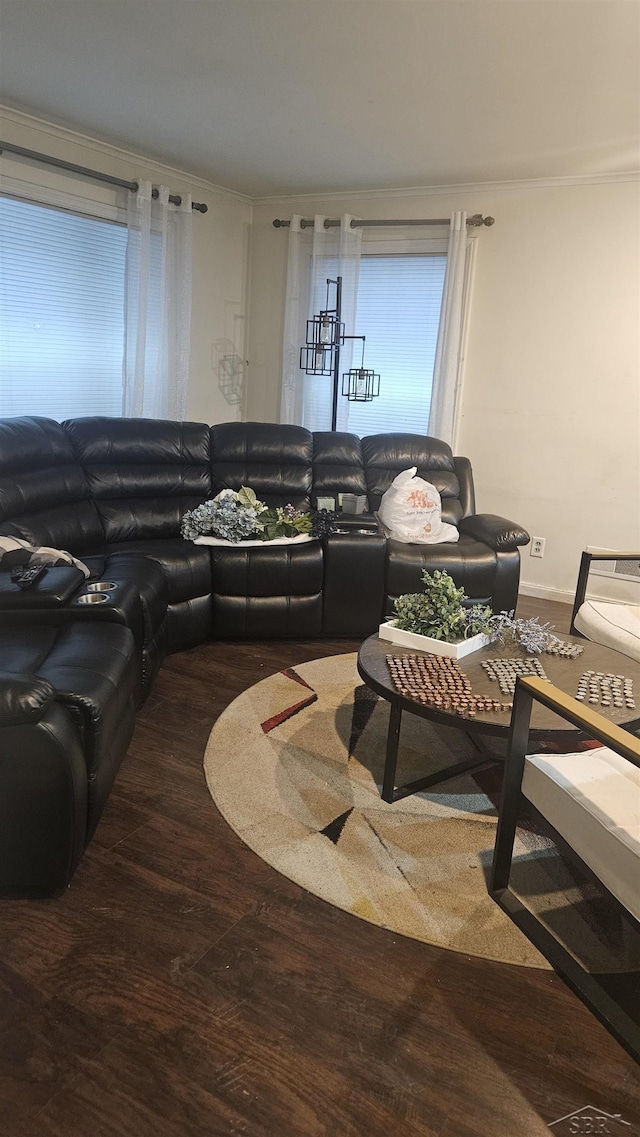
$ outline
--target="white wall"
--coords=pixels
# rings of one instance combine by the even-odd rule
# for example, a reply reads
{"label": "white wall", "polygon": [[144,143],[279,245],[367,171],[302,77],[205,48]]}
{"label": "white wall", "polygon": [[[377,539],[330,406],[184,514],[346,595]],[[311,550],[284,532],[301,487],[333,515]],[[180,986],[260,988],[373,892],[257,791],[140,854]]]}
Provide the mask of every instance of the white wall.
{"label": "white wall", "polygon": [[495,226],[478,232],[463,394],[457,451],[472,459],[479,511],[498,513],[524,525],[532,534],[546,538],[545,558],[537,561],[524,550],[521,579],[526,589],[559,599],[568,598],[575,586],[580,550],[588,544],[605,548],[640,548],[640,495],[639,204],[637,180],[590,180],[456,188],[448,191],[423,191],[261,201],[254,203],[251,262],[248,418],[278,421],[282,326],[286,268],[287,231],[272,228],[273,217],[289,218],[293,212],[336,216],[345,211],[360,217],[447,217],[453,208],[495,216]]}
{"label": "white wall", "polygon": [[[234,420],[242,416],[242,406],[228,404],[219,388],[216,367],[224,342],[234,345],[242,357],[245,353],[243,339],[246,320],[246,291],[251,212],[251,200],[180,171],[152,162],[145,158],[7,108],[0,107],[0,137],[8,142],[127,180],[146,178],[169,186],[172,192],[190,192],[194,200],[208,204],[207,214],[194,213],[194,246],[191,348],[187,418],[212,423]],[[46,166],[5,154],[0,159],[0,173],[5,176],[74,193],[80,184],[84,196],[109,203],[115,200],[114,191],[101,183],[75,178]]]}

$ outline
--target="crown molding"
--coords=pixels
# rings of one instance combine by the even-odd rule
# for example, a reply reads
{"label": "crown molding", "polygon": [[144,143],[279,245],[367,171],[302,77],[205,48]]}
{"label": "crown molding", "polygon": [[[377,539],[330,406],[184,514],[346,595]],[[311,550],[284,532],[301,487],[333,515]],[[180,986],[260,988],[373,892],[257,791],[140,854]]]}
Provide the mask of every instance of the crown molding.
{"label": "crown molding", "polygon": [[247,205],[252,206],[252,198],[236,191],[210,182],[203,178],[155,159],[97,139],[67,127],[61,126],[39,117],[16,109],[5,104],[0,104],[0,116],[6,121],[12,122],[17,126],[27,127],[56,140],[82,145],[86,149],[102,156],[106,155],[134,165],[142,163],[163,174],[167,174],[188,182],[190,186],[227,198],[232,198]]}
{"label": "crown molding", "polygon": [[87,150],[135,165],[142,162],[160,172],[186,180],[189,184],[226,198],[231,198],[250,206],[273,206],[296,202],[302,204],[309,201],[332,202],[337,198],[359,200],[415,199],[434,196],[445,196],[477,192],[496,192],[526,189],[544,189],[558,187],[611,184],[640,181],[640,170],[634,170],[588,175],[572,175],[513,180],[475,182],[379,189],[343,190],[289,194],[277,194],[253,197],[209,181],[202,177],[153,158],[101,140],[66,126],[58,125],[31,113],[19,110],[6,104],[0,104],[0,114],[6,121],[35,130],[51,138],[81,145]]}
{"label": "crown molding", "polygon": [[445,196],[464,193],[508,191],[526,189],[542,189],[571,186],[583,186],[640,181],[640,169],[591,175],[572,175],[515,180],[457,183],[442,185],[389,189],[340,190],[312,193],[273,195],[252,198],[255,206],[273,206],[289,203],[312,201],[333,201],[337,198],[344,199],[413,199],[431,196]]}

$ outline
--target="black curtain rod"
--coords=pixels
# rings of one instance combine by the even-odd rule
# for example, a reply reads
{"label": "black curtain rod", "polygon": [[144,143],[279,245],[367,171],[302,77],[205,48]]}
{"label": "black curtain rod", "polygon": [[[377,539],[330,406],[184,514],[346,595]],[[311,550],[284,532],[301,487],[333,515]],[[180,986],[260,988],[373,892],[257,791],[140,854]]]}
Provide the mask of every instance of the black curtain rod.
{"label": "black curtain rod", "polygon": [[[140,187],[136,181],[127,181],[108,175],[53,157],[41,154],[10,143],[0,141],[0,153],[7,151],[35,161],[43,162],[49,165],[112,185],[127,189],[134,192]],[[192,209],[205,214],[209,208],[206,204],[192,202]],[[169,201],[179,206],[182,202],[182,198],[178,195],[169,195]],[[154,188],[151,193],[154,198],[158,198],[158,190]]]}
{"label": "black curtain rod", "polygon": [[[398,219],[376,220],[352,220],[350,224],[352,228],[361,227],[421,226],[445,226],[450,224],[450,218],[438,219]],[[466,224],[473,227],[485,226],[490,227],[495,223],[495,219],[489,216],[485,217],[481,214],[475,214],[468,218]],[[277,228],[290,227],[290,220],[274,219],[273,226]],[[341,224],[339,219],[325,219],[324,228],[337,227]],[[301,229],[313,227],[314,219],[301,219]]]}

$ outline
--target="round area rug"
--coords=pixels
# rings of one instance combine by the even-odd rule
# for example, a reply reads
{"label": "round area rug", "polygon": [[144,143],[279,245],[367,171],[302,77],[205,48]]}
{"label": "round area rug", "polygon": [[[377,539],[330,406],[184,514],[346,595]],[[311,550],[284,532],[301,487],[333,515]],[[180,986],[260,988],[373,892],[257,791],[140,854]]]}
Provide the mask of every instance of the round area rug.
{"label": "round area rug", "polygon": [[[495,839],[497,798],[502,774],[501,767],[490,767],[443,782],[429,790],[388,805],[380,795],[390,705],[363,685],[356,670],[356,654],[322,658],[270,676],[241,694],[219,717],[209,738],[204,761],[207,784],[216,806],[240,838],[262,859],[303,888],[354,915],[405,936],[471,955],[540,969],[550,966],[488,895],[486,883]],[[405,783],[476,753],[463,731],[434,725],[409,713],[403,715],[397,780]],[[564,891],[559,904],[555,865],[559,861],[548,841],[528,829],[518,831],[515,854],[525,873],[519,889],[564,913],[581,913],[583,894]],[[602,943],[583,915],[577,914],[579,941],[597,963]]]}

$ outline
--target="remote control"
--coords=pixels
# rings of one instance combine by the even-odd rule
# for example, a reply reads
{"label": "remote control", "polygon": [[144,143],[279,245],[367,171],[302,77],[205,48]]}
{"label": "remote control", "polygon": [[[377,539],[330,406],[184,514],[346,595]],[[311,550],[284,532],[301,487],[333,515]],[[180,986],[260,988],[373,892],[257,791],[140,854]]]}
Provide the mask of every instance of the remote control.
{"label": "remote control", "polygon": [[34,585],[47,570],[47,565],[35,565],[26,568],[16,582],[21,589],[25,589]]}

